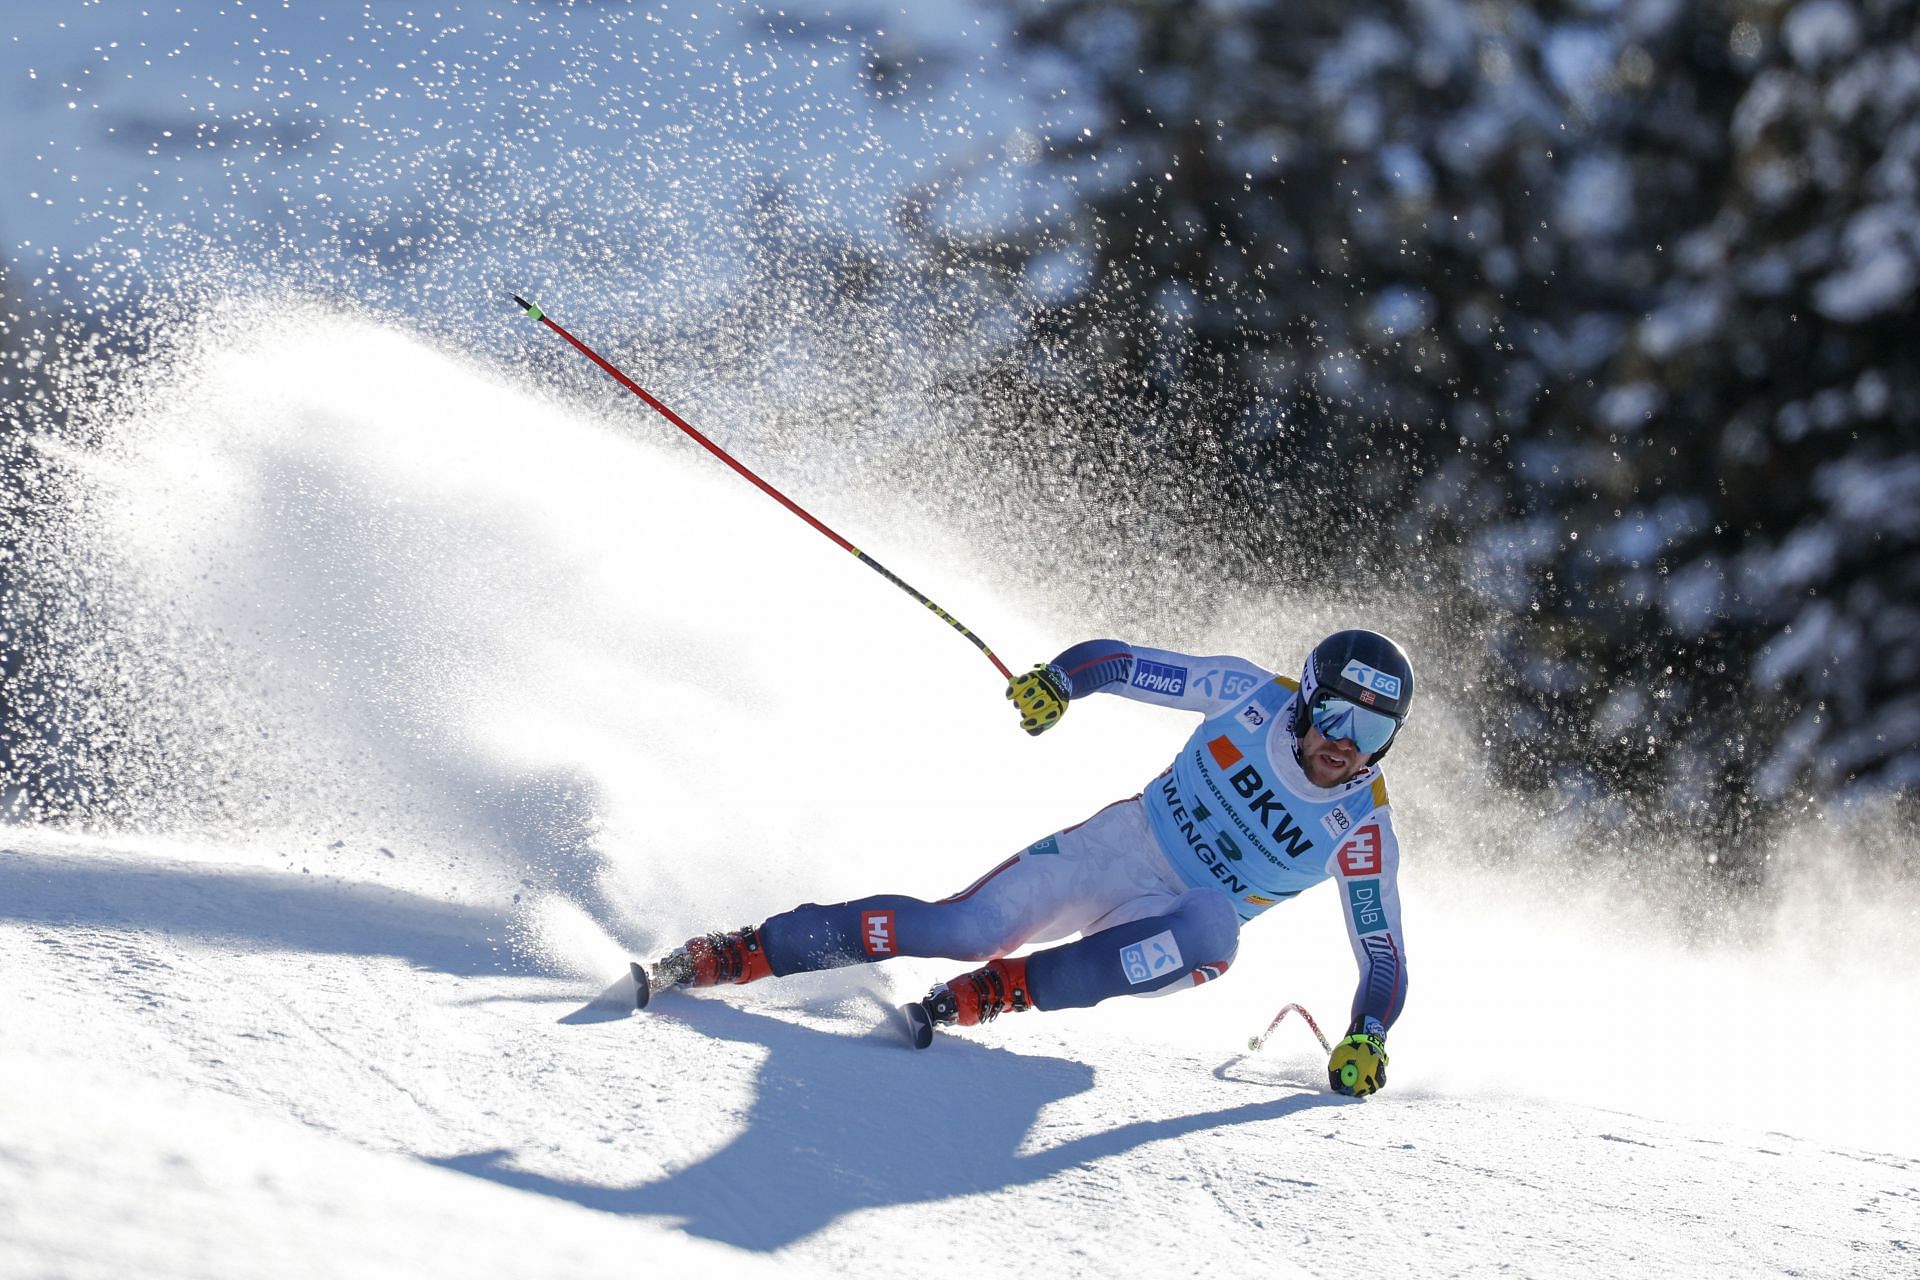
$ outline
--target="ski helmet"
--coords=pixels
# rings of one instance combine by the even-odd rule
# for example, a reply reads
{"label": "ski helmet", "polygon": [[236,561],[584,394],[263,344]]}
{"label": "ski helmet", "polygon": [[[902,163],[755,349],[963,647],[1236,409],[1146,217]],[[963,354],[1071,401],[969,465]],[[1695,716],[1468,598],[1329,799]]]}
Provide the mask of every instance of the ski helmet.
{"label": "ski helmet", "polygon": [[1344,700],[1363,712],[1374,712],[1393,721],[1387,740],[1368,754],[1373,763],[1383,757],[1410,711],[1414,690],[1413,670],[1405,652],[1390,638],[1371,630],[1351,629],[1332,634],[1315,646],[1306,659],[1292,718],[1292,729],[1298,744],[1313,721],[1315,709],[1331,700]]}

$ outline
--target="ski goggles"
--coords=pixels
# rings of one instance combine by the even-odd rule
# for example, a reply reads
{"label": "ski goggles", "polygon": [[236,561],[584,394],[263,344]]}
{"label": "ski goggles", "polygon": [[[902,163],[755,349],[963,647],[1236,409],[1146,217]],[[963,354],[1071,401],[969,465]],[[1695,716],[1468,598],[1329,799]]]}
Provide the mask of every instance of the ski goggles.
{"label": "ski goggles", "polygon": [[1392,717],[1342,698],[1328,697],[1316,701],[1311,708],[1311,724],[1328,740],[1350,740],[1362,754],[1373,755],[1385,747],[1397,731],[1400,723]]}

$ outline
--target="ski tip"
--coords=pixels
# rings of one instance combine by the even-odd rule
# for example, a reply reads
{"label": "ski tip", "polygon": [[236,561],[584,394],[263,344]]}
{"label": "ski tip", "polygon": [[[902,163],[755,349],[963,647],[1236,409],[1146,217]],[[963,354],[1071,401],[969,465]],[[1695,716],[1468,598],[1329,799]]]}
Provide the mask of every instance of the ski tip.
{"label": "ski tip", "polygon": [[905,1005],[902,1010],[910,1043],[917,1051],[929,1048],[933,1042],[934,1028],[932,1017],[922,1004],[916,1002]]}
{"label": "ski tip", "polygon": [[643,1010],[648,1006],[651,996],[651,983],[643,965],[638,962],[631,962],[630,967],[635,985],[635,1010]]}

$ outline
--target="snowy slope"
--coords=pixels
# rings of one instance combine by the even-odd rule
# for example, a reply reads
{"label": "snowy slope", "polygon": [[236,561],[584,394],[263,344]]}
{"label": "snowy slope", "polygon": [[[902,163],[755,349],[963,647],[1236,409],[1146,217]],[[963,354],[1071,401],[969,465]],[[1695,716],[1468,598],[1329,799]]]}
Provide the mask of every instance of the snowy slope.
{"label": "snowy slope", "polygon": [[27,839],[6,862],[6,969],[30,980],[9,986],[4,1182],[6,1274],[617,1274],[643,1256],[699,1262],[707,1241],[823,1273],[919,1260],[935,1274],[1016,1274],[1342,1273],[1357,1255],[1395,1273],[1458,1275],[1508,1264],[1521,1274],[1895,1274],[1912,1246],[1918,1187],[1911,1153],[1849,1147],[1751,1121],[1731,1125],[1431,1087],[1416,1031],[1394,1047],[1409,1064],[1388,1094],[1360,1104],[1327,1095],[1303,1042],[1243,1058],[1231,1043],[1248,1020],[1214,1009],[1213,1037],[1168,1038],[1139,1010],[1033,1019],[913,1055],[886,1028],[881,983],[847,976],[667,1006],[644,1023],[547,974],[487,972],[489,912],[340,883]]}
{"label": "snowy slope", "polygon": [[[662,1002],[644,1017],[618,1003],[627,954],[790,906],[877,890],[946,894],[1024,843],[1140,786],[1184,738],[1185,718],[1111,700],[1090,702],[1042,740],[1017,733],[987,664],[921,610],[681,440],[623,410],[595,421],[389,328],[285,313],[208,334],[163,387],[120,408],[103,447],[62,455],[72,486],[60,568],[39,586],[72,593],[73,695],[113,743],[92,766],[119,790],[88,834],[20,825],[0,838],[0,1275],[594,1275],[707,1263],[758,1273],[1204,1274],[1911,1274],[1920,1244],[1920,1117],[1904,1084],[1916,1048],[1913,901],[1823,876],[1816,856],[1782,907],[1712,916],[1574,877],[1459,739],[1439,691],[1393,760],[1413,982],[1386,1092],[1362,1103],[1328,1096],[1318,1046],[1290,1020],[1258,1056],[1243,1046],[1290,999],[1339,1024],[1353,977],[1333,898],[1310,894],[1251,927],[1228,979],[1173,998],[1011,1018],[914,1055],[888,1029],[888,1008],[956,967],[922,960]],[[873,498],[824,515],[1022,664],[1096,625],[997,587],[992,528],[948,529]],[[1288,665],[1325,619],[1314,607],[1242,586],[1200,606],[1115,605],[1135,636]],[[1505,839],[1528,854],[1496,872],[1485,851]],[[1810,831],[1807,847],[1870,832]]]}

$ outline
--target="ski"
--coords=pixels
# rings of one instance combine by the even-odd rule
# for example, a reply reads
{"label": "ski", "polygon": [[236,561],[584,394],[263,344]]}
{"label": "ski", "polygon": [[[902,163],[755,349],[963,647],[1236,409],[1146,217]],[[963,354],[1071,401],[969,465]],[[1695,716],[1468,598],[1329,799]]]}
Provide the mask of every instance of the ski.
{"label": "ski", "polygon": [[912,1002],[904,1005],[901,1011],[905,1020],[909,1041],[916,1050],[924,1050],[931,1046],[934,1036],[934,1022],[932,1016],[923,1003]]}
{"label": "ski", "polygon": [[[900,1009],[909,1043],[916,1051],[930,1048],[934,1038],[935,1021],[923,1002],[910,1002]],[[634,986],[634,1009],[647,1010],[657,987],[665,979],[665,989],[671,989],[674,984],[671,973],[663,973],[659,964],[651,968],[637,960],[629,964]]]}
{"label": "ski", "polygon": [[629,963],[635,987],[635,1009],[640,1010],[647,1009],[654,995],[662,991],[672,990],[684,985],[684,978],[670,963],[672,957],[665,957],[649,965],[636,961]]}
{"label": "ski", "polygon": [[645,967],[637,961],[631,962],[630,966],[636,989],[635,998],[635,1010],[643,1010],[648,1007],[652,993],[652,983]]}

